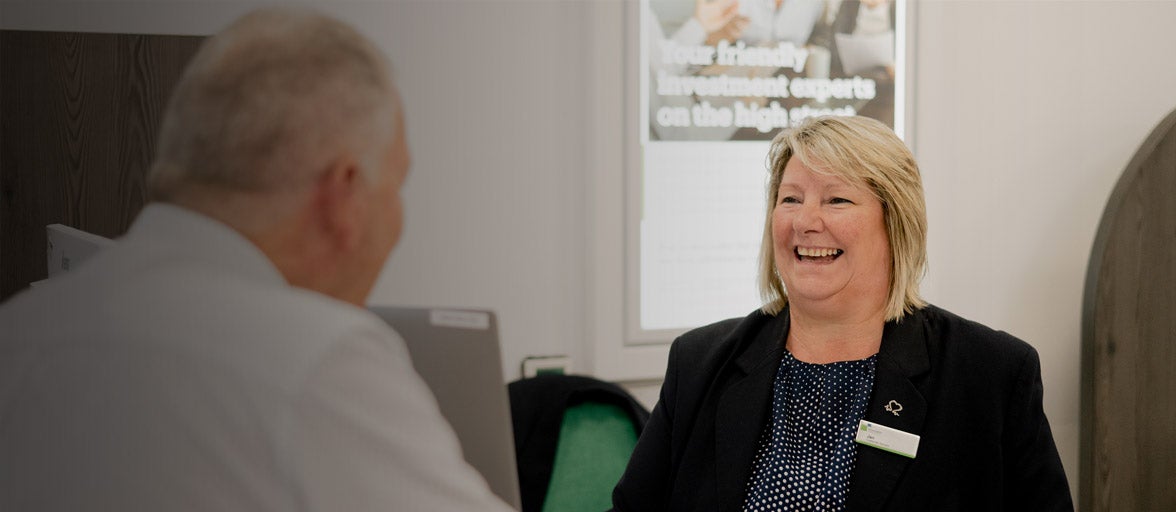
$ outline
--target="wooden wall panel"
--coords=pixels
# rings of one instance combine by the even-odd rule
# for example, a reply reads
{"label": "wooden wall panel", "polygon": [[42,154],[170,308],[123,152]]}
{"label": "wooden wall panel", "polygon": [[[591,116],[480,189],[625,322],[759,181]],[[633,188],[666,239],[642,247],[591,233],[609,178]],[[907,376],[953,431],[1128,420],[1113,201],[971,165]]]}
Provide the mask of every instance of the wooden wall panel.
{"label": "wooden wall panel", "polygon": [[0,301],[47,275],[45,225],[58,222],[110,238],[123,234],[146,200],[144,177],[152,158],[160,117],[172,88],[203,37],[15,31],[0,31],[0,168]]}
{"label": "wooden wall panel", "polygon": [[1176,307],[1176,110],[1153,131],[1124,172],[1110,198],[1095,241],[1087,277],[1083,316],[1083,400],[1080,490],[1081,511],[1176,511]]}

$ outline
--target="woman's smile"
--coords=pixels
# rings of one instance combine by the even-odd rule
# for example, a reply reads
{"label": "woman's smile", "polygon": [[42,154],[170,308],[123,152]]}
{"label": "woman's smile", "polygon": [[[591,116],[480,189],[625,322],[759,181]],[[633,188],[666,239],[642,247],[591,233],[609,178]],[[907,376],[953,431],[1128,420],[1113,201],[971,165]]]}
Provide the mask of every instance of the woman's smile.
{"label": "woman's smile", "polygon": [[798,246],[793,250],[798,261],[813,263],[826,263],[834,261],[844,253],[843,249],[811,247],[802,247]]}

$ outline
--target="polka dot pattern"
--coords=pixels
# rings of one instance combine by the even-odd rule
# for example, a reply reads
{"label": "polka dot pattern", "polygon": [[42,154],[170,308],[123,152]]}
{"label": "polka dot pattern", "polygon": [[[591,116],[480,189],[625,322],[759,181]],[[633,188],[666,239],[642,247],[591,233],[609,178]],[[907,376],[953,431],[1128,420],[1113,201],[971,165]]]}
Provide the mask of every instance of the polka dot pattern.
{"label": "polka dot pattern", "polygon": [[865,412],[874,381],[877,355],[861,360],[821,364],[801,363],[786,350],[774,382],[771,420],[765,428],[753,465],[752,477],[749,481],[743,510],[748,512],[771,511],[844,511],[846,502],[857,453],[855,441],[856,429]]}

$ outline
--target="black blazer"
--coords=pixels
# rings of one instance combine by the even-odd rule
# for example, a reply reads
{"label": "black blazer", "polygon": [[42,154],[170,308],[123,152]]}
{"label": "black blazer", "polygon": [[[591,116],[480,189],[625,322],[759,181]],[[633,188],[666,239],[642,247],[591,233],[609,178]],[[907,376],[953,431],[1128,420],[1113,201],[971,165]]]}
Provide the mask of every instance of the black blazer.
{"label": "black blazer", "polygon": [[[864,419],[921,436],[917,456],[913,459],[858,444],[857,460],[847,501],[850,511],[1073,510],[1068,484],[1042,406],[1042,387],[1038,354],[1026,342],[932,306],[885,325],[872,394]],[[759,437],[770,416],[771,387],[782,356],[789,322],[787,309],[774,317],[758,311],[742,319],[732,319],[687,332],[673,343],[660,398],[612,497],[617,511],[738,511],[742,507]],[[898,416],[884,409],[892,399],[903,406]]]}

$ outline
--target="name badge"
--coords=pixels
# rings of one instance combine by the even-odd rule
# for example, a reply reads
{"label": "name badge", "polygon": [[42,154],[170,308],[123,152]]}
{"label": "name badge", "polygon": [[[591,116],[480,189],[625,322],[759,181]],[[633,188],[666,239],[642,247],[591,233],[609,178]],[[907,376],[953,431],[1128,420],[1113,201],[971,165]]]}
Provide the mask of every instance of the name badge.
{"label": "name badge", "polygon": [[915,458],[920,440],[920,436],[868,421],[862,420],[859,424],[855,442],[910,458]]}

